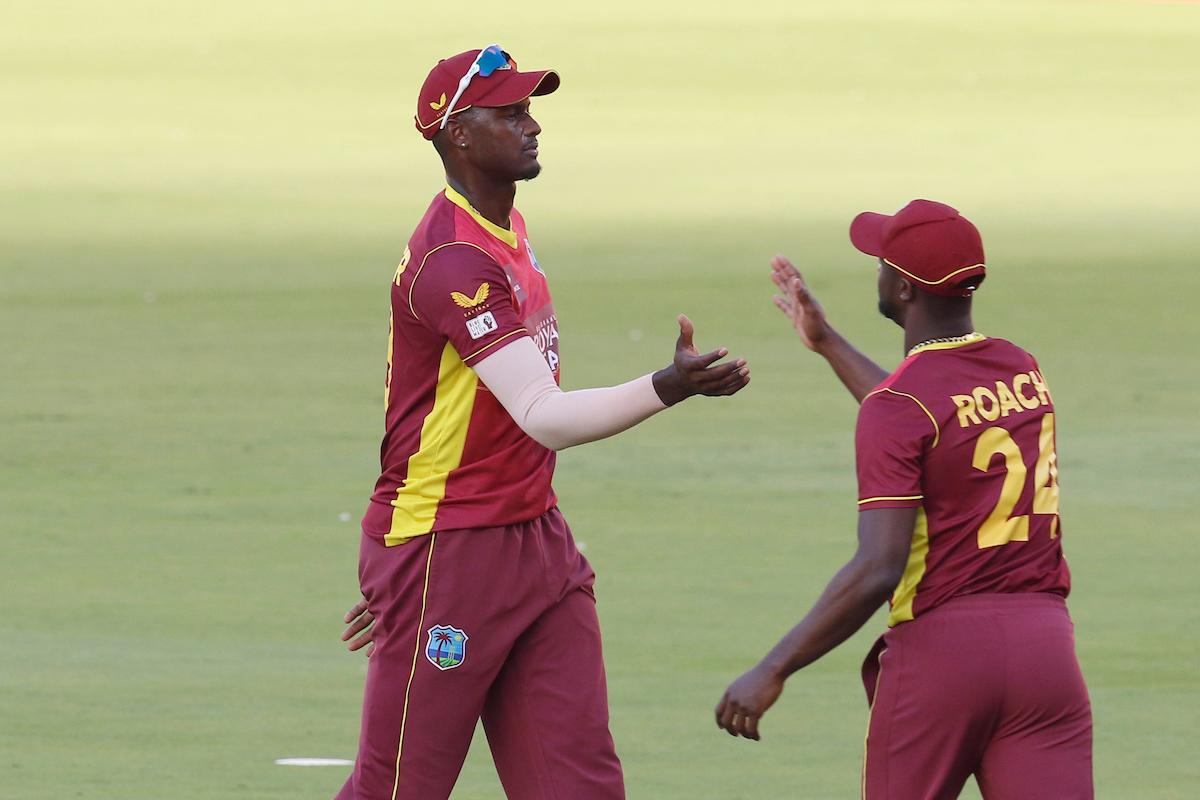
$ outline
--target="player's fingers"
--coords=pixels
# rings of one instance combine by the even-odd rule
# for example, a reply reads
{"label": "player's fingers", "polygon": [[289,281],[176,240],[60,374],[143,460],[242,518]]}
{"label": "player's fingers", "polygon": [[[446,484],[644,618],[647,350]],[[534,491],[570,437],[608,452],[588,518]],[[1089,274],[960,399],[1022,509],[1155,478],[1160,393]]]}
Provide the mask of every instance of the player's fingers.
{"label": "player's fingers", "polygon": [[807,310],[815,306],[815,299],[802,280],[798,278],[791,280],[789,285],[789,289],[796,302],[802,309]]}
{"label": "player's fingers", "polygon": [[348,644],[348,649],[351,651],[355,651],[373,642],[373,630],[367,630]]}
{"label": "player's fingers", "polygon": [[758,729],[758,723],[761,716],[754,714],[747,714],[743,728],[743,734],[746,738],[757,741],[761,739]]}
{"label": "player's fingers", "polygon": [[727,698],[723,709],[718,719],[718,726],[724,730],[732,734],[731,726],[736,707],[734,703]]}
{"label": "player's fingers", "polygon": [[771,278],[772,282],[781,289],[785,289],[789,278],[787,274],[777,268],[772,264]]}
{"label": "player's fingers", "polygon": [[750,377],[748,372],[736,375],[709,394],[712,396],[729,396],[735,394],[747,386],[750,382]]}
{"label": "player's fingers", "polygon": [[772,300],[773,304],[782,311],[790,316],[792,312],[792,303],[784,297],[779,295],[773,295]]}
{"label": "player's fingers", "polygon": [[341,637],[344,642],[359,633],[374,622],[374,618],[368,611],[355,619],[350,626],[346,628]]}
{"label": "player's fingers", "polygon": [[721,380],[713,381],[707,380],[694,382],[695,392],[710,396],[718,396],[726,393],[742,384],[744,379],[738,371]]}
{"label": "player's fingers", "polygon": [[682,366],[685,370],[692,371],[705,371],[708,367],[728,354],[727,348],[719,348],[703,355],[689,356],[682,357]]}
{"label": "player's fingers", "polygon": [[[749,366],[744,365],[738,366],[731,364],[720,366],[724,371],[724,375],[718,380],[705,380],[704,387],[712,390],[716,390],[738,386],[742,385],[748,378],[750,374]],[[714,368],[707,371],[704,375],[713,372],[718,368]],[[736,369],[728,370],[726,367],[736,366]]]}
{"label": "player's fingers", "polygon": [[746,362],[741,359],[705,368],[697,368],[690,370],[692,380],[697,383],[711,385],[721,382],[734,373],[746,366]]}
{"label": "player's fingers", "polygon": [[800,273],[788,258],[782,254],[777,254],[772,260],[771,264],[773,269],[787,278],[794,277],[799,277]]}
{"label": "player's fingers", "polygon": [[739,376],[727,383],[713,389],[705,392],[706,396],[719,397],[732,396],[740,391],[750,384],[750,379],[748,376],[744,377]]}
{"label": "player's fingers", "polygon": [[364,599],[353,606],[346,614],[344,618],[344,622],[348,623],[366,611],[368,606],[367,601]]}
{"label": "player's fingers", "polygon": [[373,641],[368,647],[365,652],[365,657],[370,658],[376,650],[376,646]]}

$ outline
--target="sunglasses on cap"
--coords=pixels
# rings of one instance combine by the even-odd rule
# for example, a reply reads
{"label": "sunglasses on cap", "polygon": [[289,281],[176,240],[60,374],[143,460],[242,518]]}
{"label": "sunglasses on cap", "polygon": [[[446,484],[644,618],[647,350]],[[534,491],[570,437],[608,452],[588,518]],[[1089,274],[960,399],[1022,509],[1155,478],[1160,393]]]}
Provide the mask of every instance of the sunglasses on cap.
{"label": "sunglasses on cap", "polygon": [[508,57],[498,44],[491,44],[480,52],[459,82],[456,92],[447,107],[439,128],[444,130],[450,117],[459,101],[476,75],[486,78],[498,70],[511,69]]}

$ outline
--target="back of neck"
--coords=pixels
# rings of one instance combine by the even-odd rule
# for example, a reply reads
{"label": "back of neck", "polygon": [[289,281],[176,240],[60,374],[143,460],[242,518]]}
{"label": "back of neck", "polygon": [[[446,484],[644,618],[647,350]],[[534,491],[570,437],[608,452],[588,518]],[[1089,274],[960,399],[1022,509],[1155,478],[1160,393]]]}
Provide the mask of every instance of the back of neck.
{"label": "back of neck", "polygon": [[935,340],[943,340],[966,336],[974,332],[974,328],[970,315],[966,314],[960,317],[935,320],[912,320],[911,324],[906,324],[904,346],[906,353],[919,345]]}

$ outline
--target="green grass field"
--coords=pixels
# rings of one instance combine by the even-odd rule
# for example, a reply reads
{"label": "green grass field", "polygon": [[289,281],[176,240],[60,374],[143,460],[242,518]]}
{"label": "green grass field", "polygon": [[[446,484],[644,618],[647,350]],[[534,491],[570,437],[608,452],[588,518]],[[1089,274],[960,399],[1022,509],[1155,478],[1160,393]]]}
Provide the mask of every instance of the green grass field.
{"label": "green grass field", "polygon": [[[1197,796],[1197,477],[1200,472],[1197,222],[1200,218],[1200,7],[1128,2],[849,2],[524,4],[232,3],[61,0],[12,7],[0,32],[0,151],[0,420],[0,798],[331,798],[346,769],[276,767],[276,757],[354,757],[364,661],[339,645],[340,616],[356,596],[357,521],[376,476],[387,327],[387,287],[411,229],[442,179],[433,153],[410,125],[416,88],[437,57],[499,40],[526,66],[557,66],[564,88],[536,104],[545,173],[517,198],[557,297],[567,388],[617,382],[666,363],[678,311],[695,319],[701,346],[723,344],[751,360],[755,382],[737,399],[689,403],[620,438],[564,453],[556,482],[564,510],[598,571],[614,728],[632,799],[856,798],[866,709],[856,668],[883,619],[792,681],[756,745],[717,732],[710,713],[723,688],[800,616],[853,547],[852,402],[771,307],[766,259],[783,250],[805,270],[837,325],[886,365],[899,361],[900,333],[874,313],[874,265],[849,246],[845,228],[859,209],[890,210],[919,195],[954,203],[982,228],[993,272],[976,305],[980,330],[1018,341],[1038,355],[1058,404],[1065,543],[1076,582],[1071,604],[1095,710],[1098,795],[1107,798],[1189,798]],[[502,796],[482,738],[476,742],[454,798]]]}

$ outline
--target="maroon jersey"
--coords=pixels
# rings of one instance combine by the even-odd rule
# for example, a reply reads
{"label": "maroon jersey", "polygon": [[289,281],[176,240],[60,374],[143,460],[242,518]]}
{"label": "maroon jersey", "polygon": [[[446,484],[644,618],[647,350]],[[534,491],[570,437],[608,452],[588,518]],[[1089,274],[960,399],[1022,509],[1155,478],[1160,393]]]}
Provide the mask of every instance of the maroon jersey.
{"label": "maroon jersey", "polygon": [[1046,592],[1067,595],[1070,575],[1061,549],[1053,400],[1033,356],[1009,342],[975,335],[962,342],[932,344],[914,350],[898,368],[863,400],[858,419],[856,441],[860,509],[919,507],[907,568],[892,598],[889,626],[909,620],[956,596],[984,593]]}
{"label": "maroon jersey", "polygon": [[551,485],[556,455],[525,434],[477,377],[471,366],[519,337],[531,336],[559,379],[558,328],[546,279],[530,248],[521,216],[513,209],[510,229],[501,228],[480,215],[460,193],[448,188],[434,199],[410,240],[391,287],[391,320],[386,388],[386,429],[381,448],[381,474],[363,520],[363,531],[391,546],[434,531],[506,525],[535,519],[557,504]]}

